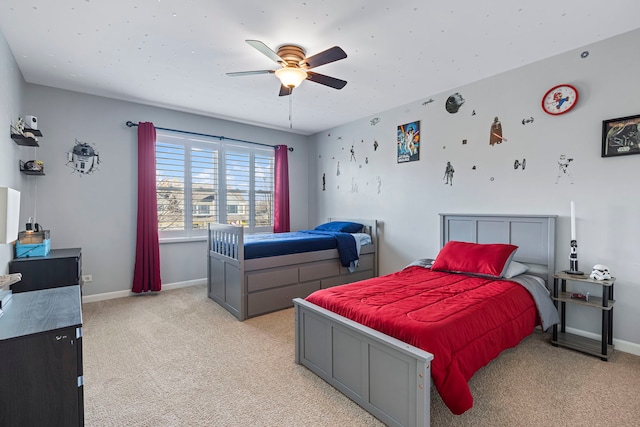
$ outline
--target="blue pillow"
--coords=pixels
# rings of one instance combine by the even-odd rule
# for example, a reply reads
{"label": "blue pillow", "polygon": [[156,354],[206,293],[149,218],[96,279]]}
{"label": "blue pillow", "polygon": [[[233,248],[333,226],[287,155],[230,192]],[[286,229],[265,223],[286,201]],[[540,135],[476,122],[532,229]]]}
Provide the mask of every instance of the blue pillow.
{"label": "blue pillow", "polygon": [[364,225],[357,223],[351,222],[335,221],[322,224],[316,227],[315,230],[326,231],[342,232],[349,233],[356,233],[361,231]]}

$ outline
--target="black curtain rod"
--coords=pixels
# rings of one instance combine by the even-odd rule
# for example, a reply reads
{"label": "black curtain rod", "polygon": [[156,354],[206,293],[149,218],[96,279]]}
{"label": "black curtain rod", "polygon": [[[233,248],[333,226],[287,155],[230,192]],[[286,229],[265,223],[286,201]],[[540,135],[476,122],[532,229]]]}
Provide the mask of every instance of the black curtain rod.
{"label": "black curtain rod", "polygon": [[[202,136],[214,138],[221,140],[226,140],[245,143],[257,145],[274,148],[272,145],[243,140],[221,136],[193,132],[173,129],[158,127],[154,126],[155,128],[160,130],[169,131],[186,134],[198,136]],[[126,124],[127,127],[132,127],[139,125],[131,121],[127,121]],[[293,147],[287,147],[290,152],[294,151]]]}

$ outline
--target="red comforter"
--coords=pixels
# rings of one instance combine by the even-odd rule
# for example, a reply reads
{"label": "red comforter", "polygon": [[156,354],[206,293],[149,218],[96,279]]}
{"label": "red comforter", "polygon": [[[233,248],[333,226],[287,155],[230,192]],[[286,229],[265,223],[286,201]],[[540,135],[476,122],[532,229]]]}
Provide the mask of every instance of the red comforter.
{"label": "red comforter", "polygon": [[431,368],[433,381],[444,402],[454,414],[460,414],[473,407],[473,398],[467,383],[476,371],[496,357],[505,349],[515,346],[539,324],[539,316],[533,299],[527,290],[517,283],[505,280],[496,280],[434,271],[421,267],[409,267],[396,273],[363,281],[317,291],[306,298],[310,302],[431,353],[435,356]]}

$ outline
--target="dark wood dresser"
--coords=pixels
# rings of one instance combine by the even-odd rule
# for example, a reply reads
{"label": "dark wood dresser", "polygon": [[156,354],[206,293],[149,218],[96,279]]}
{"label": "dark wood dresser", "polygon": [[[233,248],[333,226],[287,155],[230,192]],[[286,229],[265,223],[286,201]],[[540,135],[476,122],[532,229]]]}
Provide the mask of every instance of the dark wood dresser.
{"label": "dark wood dresser", "polygon": [[80,287],[75,285],[15,294],[3,310],[3,314],[0,318],[0,426],[84,426],[82,344],[82,315]]}
{"label": "dark wood dresser", "polygon": [[67,248],[65,249],[52,249],[46,256],[40,257],[34,257],[16,258],[11,261],[9,265],[9,269],[10,273],[21,273],[23,277],[21,281],[11,286],[12,293],[17,293],[51,288],[63,286],[81,285],[82,263],[81,248]]}

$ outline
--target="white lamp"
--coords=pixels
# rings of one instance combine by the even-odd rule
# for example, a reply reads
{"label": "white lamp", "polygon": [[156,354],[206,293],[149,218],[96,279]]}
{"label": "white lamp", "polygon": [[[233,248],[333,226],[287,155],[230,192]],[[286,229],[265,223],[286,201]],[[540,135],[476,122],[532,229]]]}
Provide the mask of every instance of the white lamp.
{"label": "white lamp", "polygon": [[570,260],[570,269],[563,272],[573,275],[583,275],[584,273],[578,269],[577,243],[576,234],[576,226],[575,205],[574,201],[571,201],[571,229],[570,252],[569,258]]}
{"label": "white lamp", "polygon": [[20,192],[16,190],[6,187],[0,187],[0,244],[8,244],[18,239],[20,202]]}
{"label": "white lamp", "polygon": [[301,83],[301,82],[307,78],[307,73],[303,69],[290,67],[276,69],[275,73],[276,77],[281,81],[282,85],[291,89],[298,87]]}

